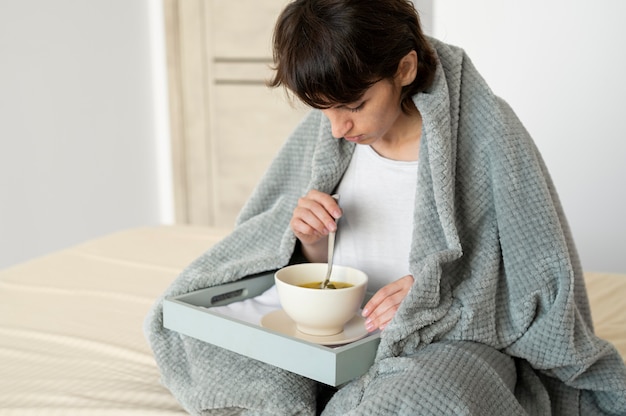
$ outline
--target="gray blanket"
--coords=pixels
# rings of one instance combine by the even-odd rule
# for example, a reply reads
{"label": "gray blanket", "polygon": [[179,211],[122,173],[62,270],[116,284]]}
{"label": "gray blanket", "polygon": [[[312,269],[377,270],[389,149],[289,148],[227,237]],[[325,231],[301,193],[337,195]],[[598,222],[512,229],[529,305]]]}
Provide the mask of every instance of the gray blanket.
{"label": "gray blanket", "polygon": [[[435,81],[430,90],[413,97],[423,119],[410,269],[416,281],[391,323],[384,330],[375,362],[368,373],[342,387],[325,408],[327,415],[413,414],[428,415],[472,414],[477,415],[557,414],[564,415],[626,414],[626,369],[614,347],[594,335],[580,264],[572,238],[549,175],[533,142],[510,108],[492,93],[462,50],[433,40],[440,62]],[[332,138],[328,120],[318,111],[312,111],[290,136],[240,214],[235,231],[188,266],[162,296],[181,294],[282,267],[292,261],[297,242],[288,224],[298,198],[312,188],[331,193],[351,160],[353,144]],[[146,319],[146,333],[162,374],[162,380],[189,413],[196,414],[315,414],[316,382],[162,328],[162,297]]]}

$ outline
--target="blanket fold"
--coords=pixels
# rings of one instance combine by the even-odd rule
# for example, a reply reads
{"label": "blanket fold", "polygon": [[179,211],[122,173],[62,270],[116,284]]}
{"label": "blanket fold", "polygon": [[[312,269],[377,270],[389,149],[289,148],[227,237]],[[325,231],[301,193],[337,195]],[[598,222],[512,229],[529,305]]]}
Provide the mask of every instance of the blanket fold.
{"label": "blanket fold", "polygon": [[[580,264],[567,222],[544,162],[529,135],[508,105],[493,94],[461,49],[431,39],[440,61],[433,87],[413,97],[423,119],[410,267],[416,282],[383,334],[375,362],[368,373],[342,387],[324,410],[327,415],[411,414],[418,408],[422,414],[553,414],[626,414],[626,368],[614,347],[594,335]],[[154,305],[144,328],[162,374],[163,382],[191,414],[315,414],[315,382],[162,328],[163,297],[177,295],[282,267],[291,261],[297,242],[288,225],[299,197],[311,189],[332,193],[348,166],[354,144],[332,138],[329,122],[320,111],[311,111],[290,136],[242,210],[233,232],[186,268]],[[478,372],[490,388],[476,391]]]}

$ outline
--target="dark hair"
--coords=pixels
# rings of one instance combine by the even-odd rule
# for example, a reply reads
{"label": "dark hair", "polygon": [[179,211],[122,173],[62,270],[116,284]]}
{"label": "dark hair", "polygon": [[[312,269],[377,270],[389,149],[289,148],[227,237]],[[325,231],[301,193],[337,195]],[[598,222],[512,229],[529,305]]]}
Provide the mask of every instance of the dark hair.
{"label": "dark hair", "polygon": [[370,86],[383,79],[392,79],[397,71],[400,60],[414,49],[417,53],[418,63],[417,76],[413,83],[404,87],[401,94],[403,110],[407,111],[412,96],[428,88],[432,82],[436,67],[435,53],[422,32],[416,10],[410,0],[296,0],[287,5],[277,20],[273,36],[274,78],[267,83],[272,87],[283,85],[309,106],[316,108],[328,108],[333,105],[358,101]]}

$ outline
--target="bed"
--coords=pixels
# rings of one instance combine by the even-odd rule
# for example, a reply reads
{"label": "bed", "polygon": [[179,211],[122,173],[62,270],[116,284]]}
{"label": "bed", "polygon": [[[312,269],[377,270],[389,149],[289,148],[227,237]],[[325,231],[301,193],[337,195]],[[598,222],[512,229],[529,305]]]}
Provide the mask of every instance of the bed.
{"label": "bed", "polygon": [[[154,301],[184,267],[227,233],[227,229],[190,226],[160,226],[129,229],[101,237],[0,271],[0,415],[155,415],[186,414],[159,381],[159,374],[142,332],[143,319]],[[590,272],[585,275],[596,331],[602,337],[612,342],[626,359],[626,275]]]}

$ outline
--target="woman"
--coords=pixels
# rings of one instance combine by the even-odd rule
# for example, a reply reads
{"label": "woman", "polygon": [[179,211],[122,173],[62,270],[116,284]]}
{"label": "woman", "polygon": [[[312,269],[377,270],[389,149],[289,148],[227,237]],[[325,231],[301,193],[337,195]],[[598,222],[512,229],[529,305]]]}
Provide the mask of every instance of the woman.
{"label": "woman", "polygon": [[[411,97],[428,87],[432,81],[436,67],[435,54],[423,35],[413,5],[407,2],[382,2],[375,13],[369,4],[344,2],[294,2],[283,13],[277,24],[274,42],[276,74],[271,86],[284,85],[309,106],[320,109],[330,121],[333,136],[359,145],[337,190],[348,213],[339,238],[335,260],[339,264],[352,266],[366,271],[370,279],[369,288],[377,290],[384,286],[365,308],[366,324],[370,331],[384,328],[413,283],[408,266],[417,173],[417,163],[422,125],[421,116]],[[313,190],[300,200],[290,224],[300,243],[303,254],[309,262],[327,262],[327,233],[336,230],[336,222],[342,212],[335,201],[326,194]],[[383,20],[378,17],[380,13],[396,17]],[[413,17],[412,24],[405,24],[405,16]]]}
{"label": "woman", "polygon": [[[165,294],[174,295],[233,280],[298,261],[325,261],[327,235],[341,216],[336,262],[367,270],[376,293],[364,308],[368,330],[383,329],[375,362],[368,373],[338,389],[323,410],[324,414],[515,415],[562,415],[622,414],[626,413],[626,369],[614,347],[594,335],[578,256],[549,175],[530,137],[509,107],[491,92],[462,50],[423,36],[413,4],[405,0],[296,0],[287,6],[277,21],[274,46],[276,74],[270,85],[282,85],[314,109],[288,139],[243,210],[233,233],[187,268]],[[160,300],[148,320],[148,335],[166,384],[190,413],[248,411],[255,414],[313,414],[316,410],[316,385],[309,380],[162,329]],[[334,191],[341,194],[341,209],[330,196]]]}

